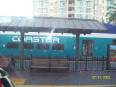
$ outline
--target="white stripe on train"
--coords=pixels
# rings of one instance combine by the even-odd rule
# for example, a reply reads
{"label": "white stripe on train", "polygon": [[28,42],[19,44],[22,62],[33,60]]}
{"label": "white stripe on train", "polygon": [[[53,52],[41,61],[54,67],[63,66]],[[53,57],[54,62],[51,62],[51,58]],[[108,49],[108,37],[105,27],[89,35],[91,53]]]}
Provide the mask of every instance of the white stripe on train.
{"label": "white stripe on train", "polygon": [[[80,37],[89,37],[102,38],[116,38],[116,34],[102,33],[93,33],[89,34],[81,34]],[[37,35],[46,36],[51,36],[51,33],[47,33],[39,32],[41,33],[33,32],[28,32],[30,33],[25,33],[25,35],[33,35],[37,36],[35,35],[39,36]],[[0,35],[20,35],[20,32],[11,32],[5,31],[7,32],[0,31]],[[52,33],[52,36],[66,36],[75,37],[75,35],[73,34],[65,33],[61,34],[63,33]]]}

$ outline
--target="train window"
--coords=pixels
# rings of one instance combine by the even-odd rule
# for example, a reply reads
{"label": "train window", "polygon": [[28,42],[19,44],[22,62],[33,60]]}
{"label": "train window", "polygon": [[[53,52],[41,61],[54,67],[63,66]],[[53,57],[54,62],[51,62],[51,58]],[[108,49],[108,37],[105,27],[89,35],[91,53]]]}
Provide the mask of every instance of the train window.
{"label": "train window", "polygon": [[53,44],[52,49],[55,50],[64,50],[64,45],[62,44]]}
{"label": "train window", "polygon": [[92,56],[93,43],[93,40],[83,40],[83,55],[86,56]]}
{"label": "train window", "polygon": [[49,49],[49,44],[43,44],[39,43],[37,46],[38,49],[45,50]]}
{"label": "train window", "polygon": [[33,49],[34,47],[35,46],[31,43],[24,43],[24,49]]}
{"label": "train window", "polygon": [[112,43],[115,44],[116,44],[116,39],[113,39]]}
{"label": "train window", "polygon": [[6,48],[18,48],[19,46],[19,44],[15,42],[11,42],[6,44]]}

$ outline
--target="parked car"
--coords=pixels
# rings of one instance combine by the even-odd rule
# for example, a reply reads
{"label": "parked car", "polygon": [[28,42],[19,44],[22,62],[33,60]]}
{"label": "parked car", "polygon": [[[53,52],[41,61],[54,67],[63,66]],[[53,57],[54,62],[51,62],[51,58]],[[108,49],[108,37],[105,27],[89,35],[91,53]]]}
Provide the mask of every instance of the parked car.
{"label": "parked car", "polygon": [[0,87],[15,87],[13,83],[9,77],[8,74],[4,69],[0,68]]}

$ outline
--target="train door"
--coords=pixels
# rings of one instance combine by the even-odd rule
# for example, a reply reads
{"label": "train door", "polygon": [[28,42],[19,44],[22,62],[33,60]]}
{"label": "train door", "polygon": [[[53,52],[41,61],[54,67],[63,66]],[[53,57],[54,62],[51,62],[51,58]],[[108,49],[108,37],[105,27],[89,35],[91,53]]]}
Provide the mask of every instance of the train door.
{"label": "train door", "polygon": [[116,45],[110,45],[109,48],[109,55],[110,67],[112,69],[116,69]]}
{"label": "train door", "polygon": [[82,44],[83,42],[83,53],[84,59],[86,56],[87,59],[91,59],[92,58],[92,54],[93,44],[93,40],[83,40]]}

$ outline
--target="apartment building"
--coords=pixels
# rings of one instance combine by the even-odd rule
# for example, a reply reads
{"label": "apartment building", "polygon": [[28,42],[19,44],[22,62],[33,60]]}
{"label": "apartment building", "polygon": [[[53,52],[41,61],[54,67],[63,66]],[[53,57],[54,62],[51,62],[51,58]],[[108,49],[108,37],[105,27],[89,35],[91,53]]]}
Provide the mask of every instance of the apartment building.
{"label": "apartment building", "polygon": [[86,19],[95,19],[101,22],[103,21],[107,21],[106,13],[108,12],[108,7],[113,6],[113,5],[116,1],[116,0],[33,0],[33,16],[40,16],[44,17],[42,16],[53,17],[68,17],[73,18],[71,17]]}

